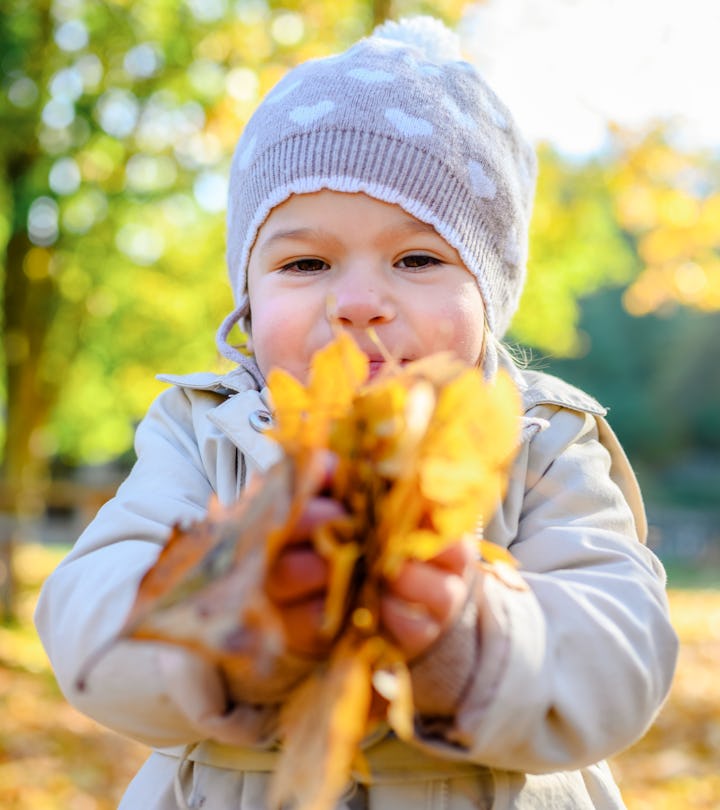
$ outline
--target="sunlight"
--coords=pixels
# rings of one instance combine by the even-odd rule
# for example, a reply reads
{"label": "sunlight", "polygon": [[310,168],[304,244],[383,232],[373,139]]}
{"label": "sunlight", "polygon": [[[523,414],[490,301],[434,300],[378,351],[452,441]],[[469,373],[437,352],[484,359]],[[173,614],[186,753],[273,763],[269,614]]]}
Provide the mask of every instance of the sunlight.
{"label": "sunlight", "polygon": [[685,0],[679,13],[677,4],[668,0],[555,0],[541,4],[530,0],[488,0],[466,17],[462,27],[464,46],[472,61],[480,67],[533,140],[550,140],[565,153],[582,155],[596,151],[605,144],[607,121],[634,128],[658,120],[670,121],[682,146],[716,146],[720,141],[720,108],[713,101],[718,70],[715,39],[720,21],[720,5],[702,0]]}

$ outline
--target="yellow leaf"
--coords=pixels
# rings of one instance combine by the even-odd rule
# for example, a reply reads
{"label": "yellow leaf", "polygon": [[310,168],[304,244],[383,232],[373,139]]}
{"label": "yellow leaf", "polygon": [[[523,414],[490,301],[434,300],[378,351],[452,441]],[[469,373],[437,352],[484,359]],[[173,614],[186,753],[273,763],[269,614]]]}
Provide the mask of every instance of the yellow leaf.
{"label": "yellow leaf", "polygon": [[388,701],[387,719],[390,726],[402,740],[411,740],[414,734],[414,712],[411,681],[409,670],[401,655],[396,650],[394,660],[375,670],[372,677],[373,686],[378,693]]}
{"label": "yellow leaf", "polygon": [[367,379],[369,366],[367,357],[347,332],[341,331],[332,342],[318,351],[312,360],[308,390],[308,395],[314,406],[322,410],[328,415],[337,416],[350,405],[360,386]]}
{"label": "yellow leaf", "polygon": [[379,640],[373,639],[357,644],[354,638],[342,640],[334,651],[326,671],[321,670],[301,684],[292,694],[281,710],[280,727],[284,745],[277,768],[272,779],[269,800],[270,807],[279,807],[289,802],[295,810],[332,810],[347,781],[360,742],[367,728],[372,691],[371,682],[372,667],[383,647]]}
{"label": "yellow leaf", "polygon": [[287,446],[296,441],[302,436],[306,417],[310,405],[310,401],[304,388],[295,378],[283,369],[273,369],[269,372],[267,381],[274,410],[274,428],[269,432],[271,436],[283,446]]}
{"label": "yellow leaf", "polygon": [[338,631],[348,609],[347,597],[355,565],[362,553],[362,547],[357,542],[338,542],[335,537],[331,526],[322,526],[314,533],[314,543],[317,550],[328,562],[330,567],[328,584],[323,621],[323,632],[330,638],[334,637]]}
{"label": "yellow leaf", "polygon": [[501,546],[482,539],[479,543],[479,548],[482,559],[490,563],[503,563],[515,569],[518,565],[517,561],[509,551]]}
{"label": "yellow leaf", "polygon": [[357,390],[368,376],[368,359],[347,333],[341,331],[335,340],[317,352],[312,359],[307,387],[282,369],[272,369],[268,375],[268,385],[275,415],[275,426],[269,434],[288,450],[298,447],[311,448],[327,447],[328,443],[328,434],[333,420],[339,418],[349,407]]}
{"label": "yellow leaf", "polygon": [[[213,578],[219,563],[211,550],[178,549],[193,562],[201,555],[210,580],[191,604],[182,603],[160,630],[166,637],[185,633],[194,604],[204,609],[194,615],[192,644],[218,662],[238,694],[248,666],[271,665],[287,639],[279,631],[279,614],[264,590],[264,574],[293,532],[310,498],[316,497],[321,478],[316,465],[328,450],[337,459],[327,492],[347,513],[315,529],[310,539],[329,567],[322,629],[330,644],[330,654],[291,694],[281,709],[280,732],[282,744],[279,766],[272,781],[271,804],[291,803],[296,810],[332,810],[354,767],[360,763],[359,746],[371,720],[386,720],[402,739],[413,734],[413,705],[410,675],[402,650],[383,636],[380,605],[386,579],[396,576],[407,559],[429,560],[464,537],[474,536],[478,522],[486,522],[502,496],[519,433],[519,396],[511,379],[501,375],[490,385],[479,371],[443,352],[404,366],[389,361],[385,372],[368,381],[368,359],[347,333],[341,332],[313,357],[307,381],[301,382],[279,369],[267,376],[276,422],[270,435],[279,443],[284,456],[259,493],[244,492],[241,514],[258,515],[264,531],[246,531],[248,520],[230,521],[245,537],[222,533],[229,559],[225,576]],[[511,587],[524,587],[524,580],[510,565],[511,555],[487,543],[480,543],[483,559],[477,564]],[[172,592],[182,595],[195,580],[182,574]],[[203,616],[217,604],[224,614],[203,627]],[[235,570],[238,548],[253,565]],[[216,507],[210,519],[223,521],[223,509]],[[235,609],[228,619],[226,605]]]}

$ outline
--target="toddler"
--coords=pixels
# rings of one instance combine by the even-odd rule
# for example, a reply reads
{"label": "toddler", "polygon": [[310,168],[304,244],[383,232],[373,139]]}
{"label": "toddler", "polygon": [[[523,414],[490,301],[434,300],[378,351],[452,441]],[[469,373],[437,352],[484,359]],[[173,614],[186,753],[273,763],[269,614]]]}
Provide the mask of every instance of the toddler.
{"label": "toddler", "polygon": [[[84,693],[75,688],[79,668],[123,623],[143,573],[151,566],[175,522],[203,519],[211,495],[232,504],[250,480],[278,459],[279,450],[265,433],[273,412],[263,383],[270,368],[281,367],[304,380],[313,353],[331,340],[338,325],[353,334],[377,374],[384,360],[367,333],[371,326],[390,354],[402,364],[444,349],[481,368],[489,380],[502,368],[511,374],[522,396],[521,437],[506,496],[484,531],[485,538],[510,550],[520,564],[517,584],[475,572],[472,548],[462,540],[428,562],[408,562],[386,586],[381,608],[382,628],[411,661],[415,739],[402,743],[383,725],[362,743],[372,776],[351,778],[337,810],[595,808],[624,807],[604,759],[634,742],[650,726],[670,687],[677,641],[669,623],[663,568],[644,543],[647,526],[635,477],[597,401],[554,377],[516,368],[501,343],[523,287],[535,171],[535,158],[506,109],[471,64],[461,60],[456,37],[431,17],[386,24],[342,54],[308,62],[290,71],[262,102],[239,141],[231,169],[228,216],[228,267],[237,306],[217,332],[221,352],[237,363],[229,373],[163,378],[172,385],[154,402],[136,435],[137,463],[113,500],[106,504],[43,588],[35,620],[61,686],[71,703],[101,723],[155,748],[120,803],[125,810],[174,810],[178,808],[265,810],[268,780],[277,760],[277,716],[284,697],[329,650],[320,630],[328,567],[309,542],[313,529],[342,511],[325,493],[333,463],[326,462],[300,524],[267,575],[268,594],[280,609],[290,646],[269,675],[250,672],[230,702],[218,671],[190,651],[149,642],[121,642],[96,666]],[[238,322],[249,336],[245,352],[228,344],[228,335]]]}

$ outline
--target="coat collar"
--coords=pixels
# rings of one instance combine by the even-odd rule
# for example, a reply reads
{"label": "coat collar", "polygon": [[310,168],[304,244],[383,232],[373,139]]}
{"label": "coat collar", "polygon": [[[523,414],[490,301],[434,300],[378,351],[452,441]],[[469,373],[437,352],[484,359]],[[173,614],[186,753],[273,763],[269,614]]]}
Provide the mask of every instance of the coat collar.
{"label": "coat collar", "polygon": [[238,365],[228,373],[222,374],[211,372],[199,372],[179,375],[171,374],[161,374],[155,376],[157,380],[183,388],[210,391],[228,396],[251,389],[259,390],[255,379],[248,370]]}
{"label": "coat collar", "polygon": [[[519,369],[511,360],[501,355],[499,366],[511,374],[521,394],[525,413],[539,404],[551,404],[604,417],[608,411],[596,399],[561,379],[543,372]],[[183,375],[162,374],[157,376],[158,380],[184,388],[212,391],[228,397],[250,390],[259,391],[257,382],[247,370],[239,366],[224,374],[201,372]]]}
{"label": "coat collar", "polygon": [[[188,389],[215,393],[223,399],[208,413],[208,420],[233,442],[255,466],[262,470],[267,469],[280,457],[279,447],[265,434],[272,425],[272,412],[269,405],[267,388],[258,391],[257,380],[244,368],[239,366],[224,374],[205,372],[182,375],[157,375],[160,381]],[[511,374],[521,394],[523,406],[520,441],[524,442],[547,427],[547,420],[527,415],[537,405],[548,404],[605,417],[606,410],[591,396],[558,378],[541,372],[519,369],[510,358],[500,354],[499,366]]]}

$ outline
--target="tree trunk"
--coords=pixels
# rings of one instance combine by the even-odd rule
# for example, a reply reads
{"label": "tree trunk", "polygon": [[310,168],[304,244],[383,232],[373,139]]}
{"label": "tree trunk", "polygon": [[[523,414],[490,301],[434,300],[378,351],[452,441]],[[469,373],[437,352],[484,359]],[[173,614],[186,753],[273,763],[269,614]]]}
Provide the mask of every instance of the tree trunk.
{"label": "tree trunk", "polygon": [[2,530],[0,557],[0,606],[4,620],[12,618],[14,611],[13,549],[25,523],[40,514],[44,506],[44,490],[47,481],[48,461],[38,442],[40,428],[44,425],[57,393],[56,386],[43,382],[41,375],[43,350],[54,308],[55,286],[49,274],[50,256],[49,250],[33,246],[24,231],[18,229],[8,243],[5,266],[3,337],[6,363],[6,432],[3,459],[3,508],[5,518]]}
{"label": "tree trunk", "polygon": [[390,17],[392,6],[392,0],[373,0],[372,9],[373,7],[373,27],[382,23]]}

